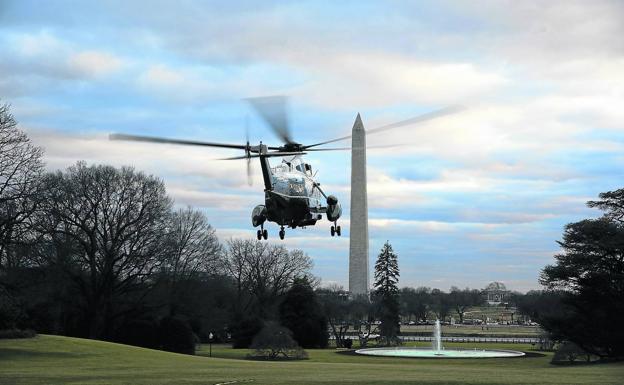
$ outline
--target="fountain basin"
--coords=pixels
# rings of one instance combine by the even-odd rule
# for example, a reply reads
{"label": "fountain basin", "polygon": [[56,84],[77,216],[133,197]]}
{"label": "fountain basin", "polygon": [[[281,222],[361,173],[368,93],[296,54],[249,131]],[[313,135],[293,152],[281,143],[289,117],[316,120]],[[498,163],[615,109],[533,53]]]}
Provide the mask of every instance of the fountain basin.
{"label": "fountain basin", "polygon": [[452,349],[436,350],[428,348],[419,348],[397,347],[395,348],[370,348],[355,350],[357,354],[377,356],[394,357],[432,358],[503,358],[522,357],[526,353],[510,350],[496,350],[490,349],[486,350],[476,349]]}

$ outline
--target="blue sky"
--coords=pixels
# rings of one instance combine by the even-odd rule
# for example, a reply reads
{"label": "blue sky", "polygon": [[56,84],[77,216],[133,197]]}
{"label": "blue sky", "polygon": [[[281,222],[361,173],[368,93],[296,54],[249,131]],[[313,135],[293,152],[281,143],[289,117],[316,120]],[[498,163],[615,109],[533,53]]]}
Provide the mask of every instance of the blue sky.
{"label": "blue sky", "polygon": [[[368,144],[403,144],[399,147],[371,150],[368,154],[368,172],[371,266],[382,244],[389,239],[399,256],[402,285],[481,288],[492,280],[504,281],[509,288],[522,291],[536,288],[540,269],[552,261],[564,224],[600,214],[583,206],[600,192],[622,188],[624,136],[624,6],[618,1],[335,2],[75,1],[0,1],[0,99],[11,104],[15,117],[38,145],[45,147],[48,169],[63,168],[79,160],[133,166],[163,178],[177,205],[191,205],[205,210],[222,240],[255,235],[249,221],[252,208],[263,201],[259,166],[254,168],[255,187],[247,187],[244,162],[215,161],[236,152],[106,141],[107,133],[118,132],[242,143],[247,120],[252,142],[279,143],[242,99],[262,95],[289,95],[291,123],[296,140],[306,143],[348,133],[359,111],[367,129],[452,105],[466,106],[461,112],[422,124],[368,137]],[[311,228],[287,232],[286,246],[303,248],[315,261],[314,272],[326,283],[348,284],[348,231],[340,238],[330,238],[328,221]],[[326,190],[338,196],[345,206],[344,230],[348,230],[350,154],[332,152],[308,155]],[[268,228],[274,240],[278,229]]]}

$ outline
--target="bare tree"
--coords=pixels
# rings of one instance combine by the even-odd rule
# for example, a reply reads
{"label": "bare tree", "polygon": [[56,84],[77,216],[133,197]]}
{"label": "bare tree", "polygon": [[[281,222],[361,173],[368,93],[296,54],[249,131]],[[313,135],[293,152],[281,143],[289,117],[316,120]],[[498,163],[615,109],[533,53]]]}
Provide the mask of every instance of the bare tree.
{"label": "bare tree", "polygon": [[466,313],[467,309],[473,306],[477,306],[484,302],[481,294],[479,290],[474,289],[472,290],[468,288],[461,290],[457,287],[453,286],[449,295],[448,294],[448,299],[455,311],[459,317],[459,324],[463,323],[464,317],[465,312]]}
{"label": "bare tree", "polygon": [[336,347],[346,347],[346,334],[349,328],[349,321],[348,323],[350,302],[348,296],[348,292],[341,286],[337,284],[331,284],[325,288],[319,289],[316,292],[321,303],[329,324],[331,331],[334,336],[336,343]]}
{"label": "bare tree", "polygon": [[171,204],[161,180],[126,167],[119,169],[109,166],[88,166],[82,161],[64,171],[48,175],[39,225],[52,247],[41,253],[46,262],[61,267],[72,279],[80,291],[85,308],[91,338],[109,337],[114,320],[121,315],[120,303],[129,299],[129,294],[142,287],[144,282],[161,263],[165,252],[166,232]]}
{"label": "bare tree", "polygon": [[221,246],[213,228],[208,222],[206,216],[201,212],[188,207],[184,209],[179,209],[172,214],[170,222],[168,255],[163,264],[162,269],[168,285],[170,313],[175,313],[175,305],[178,301],[179,296],[185,295],[184,282],[193,278],[197,278],[202,274],[218,274],[220,270],[220,262]]}
{"label": "bare tree", "polygon": [[443,320],[448,316],[452,309],[452,305],[449,298],[449,294],[438,289],[432,289],[430,293],[431,309],[438,319]]}
{"label": "bare tree", "polygon": [[355,296],[350,302],[349,313],[351,319],[350,323],[352,323],[357,333],[360,345],[360,347],[365,348],[370,340],[379,337],[379,326],[376,322],[377,310],[375,304],[371,302],[368,296],[363,294]]}
{"label": "bare tree", "polygon": [[245,309],[255,303],[258,307],[258,315],[263,316],[277,297],[286,291],[296,277],[301,276],[309,276],[312,266],[312,262],[308,255],[297,249],[289,251],[283,246],[272,245],[262,241],[233,239],[229,241],[225,261],[226,270],[235,280],[239,295],[239,304]]}
{"label": "bare tree", "polygon": [[42,160],[42,149],[32,144],[26,134],[17,127],[17,123],[10,111],[9,104],[0,105],[0,270],[17,265],[21,260],[20,256],[11,252],[11,246],[25,237],[26,231],[24,227],[25,223],[36,209],[38,199],[40,181],[44,166]]}

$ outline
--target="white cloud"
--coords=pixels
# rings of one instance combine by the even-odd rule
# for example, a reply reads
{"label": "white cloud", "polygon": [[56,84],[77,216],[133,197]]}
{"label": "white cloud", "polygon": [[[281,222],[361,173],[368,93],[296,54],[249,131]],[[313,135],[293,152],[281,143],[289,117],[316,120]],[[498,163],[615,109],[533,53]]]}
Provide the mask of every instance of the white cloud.
{"label": "white cloud", "polygon": [[415,232],[446,232],[455,230],[458,228],[458,224],[454,224],[446,222],[436,221],[427,221],[407,220],[387,218],[388,219],[373,218],[369,218],[369,225],[373,230],[377,229],[390,228],[396,229],[399,227],[407,227],[411,229]]}
{"label": "white cloud", "polygon": [[223,210],[232,213],[249,213],[249,205],[252,198],[249,194],[243,195],[239,193],[220,193],[209,191],[202,191],[186,185],[182,185],[175,183],[168,183],[167,192],[174,197],[178,204],[188,205],[200,208],[209,208],[219,210]]}
{"label": "white cloud", "polygon": [[155,65],[150,67],[149,67],[139,80],[141,84],[148,87],[151,86],[180,87],[184,85],[185,81],[185,77],[178,71],[172,69],[164,65]]}
{"label": "white cloud", "polygon": [[295,65],[306,67],[314,74],[313,79],[305,84],[300,89],[294,88],[293,92],[301,97],[327,108],[338,106],[357,106],[363,108],[410,102],[415,104],[424,103],[456,103],[494,92],[510,82],[504,74],[485,70],[472,63],[466,62],[431,61],[420,60],[401,55],[381,52],[367,53],[352,52],[347,54],[335,54],[312,59],[306,58]]}
{"label": "white cloud", "polygon": [[120,70],[123,66],[123,61],[119,58],[109,53],[92,50],[88,51],[85,51],[74,54],[68,59],[68,65],[74,70],[88,77],[96,77],[110,74]]}
{"label": "white cloud", "polygon": [[12,49],[19,54],[26,57],[38,57],[44,55],[56,54],[60,52],[64,52],[68,49],[67,44],[63,42],[48,31],[42,30],[37,33],[29,34],[12,34],[6,37]]}
{"label": "white cloud", "polygon": [[116,73],[120,71],[126,64],[125,60],[111,52],[107,52],[96,49],[81,49],[74,41],[60,38],[48,30],[36,32],[9,33],[4,36],[0,36],[0,43],[6,44],[7,54],[0,58],[0,70],[6,71],[7,76],[12,82],[11,87],[27,87],[29,82],[37,81],[39,88],[48,89],[53,81],[86,80]]}
{"label": "white cloud", "polygon": [[[243,191],[253,191],[251,187],[247,186],[247,181],[244,162],[226,161],[218,161],[214,159],[233,155],[230,150],[197,148],[188,146],[180,146],[118,141],[110,141],[107,134],[69,134],[56,131],[45,131],[26,128],[34,143],[44,147],[45,151],[44,158],[49,169],[62,169],[80,160],[85,160],[91,163],[105,163],[117,166],[129,165],[161,177],[185,177],[190,179],[197,178],[205,188],[228,188],[239,189]],[[260,168],[254,167],[255,181],[262,180],[259,176]]]}

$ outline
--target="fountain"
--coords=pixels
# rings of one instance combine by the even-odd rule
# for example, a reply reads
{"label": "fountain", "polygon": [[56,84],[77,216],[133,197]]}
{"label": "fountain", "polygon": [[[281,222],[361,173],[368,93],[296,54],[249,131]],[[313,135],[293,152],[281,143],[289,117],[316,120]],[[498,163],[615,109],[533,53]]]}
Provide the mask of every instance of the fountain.
{"label": "fountain", "polygon": [[441,334],[441,328],[440,324],[439,319],[436,319],[434,326],[433,338],[432,343],[432,348],[434,351],[439,353],[442,349]]}
{"label": "fountain", "polygon": [[460,349],[443,349],[442,343],[440,320],[435,321],[431,348],[411,348],[407,347],[381,348],[371,348],[361,349],[354,351],[358,354],[378,356],[397,357],[432,358],[499,358],[520,357],[525,355],[525,353],[511,350],[498,350]]}

